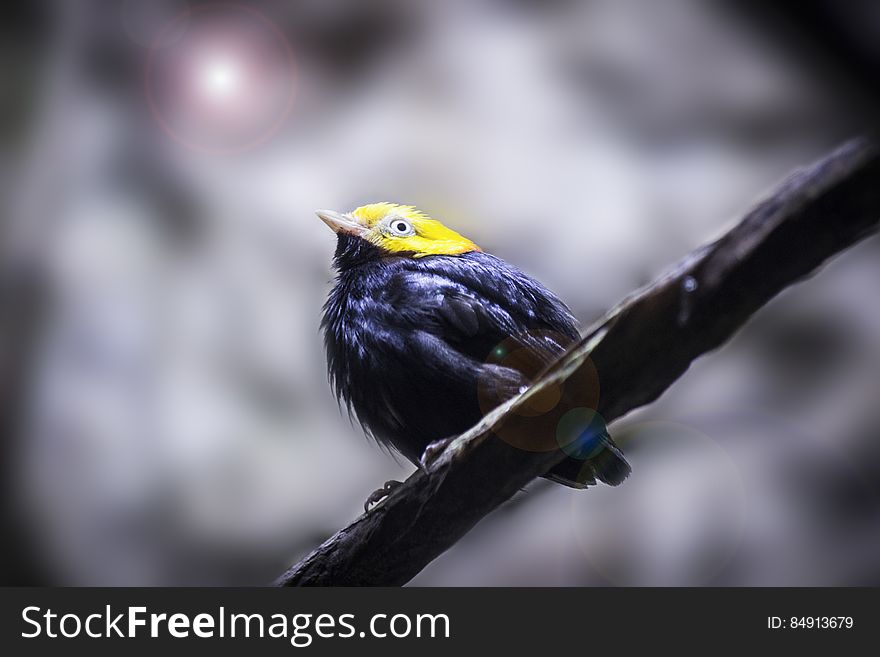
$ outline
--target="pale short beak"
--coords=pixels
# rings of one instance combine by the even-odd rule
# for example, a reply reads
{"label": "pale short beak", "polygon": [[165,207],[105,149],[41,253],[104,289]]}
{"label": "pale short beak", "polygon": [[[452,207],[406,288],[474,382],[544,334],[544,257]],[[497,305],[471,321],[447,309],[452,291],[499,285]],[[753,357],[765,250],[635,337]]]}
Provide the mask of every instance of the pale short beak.
{"label": "pale short beak", "polygon": [[316,210],[317,216],[335,232],[360,236],[366,231],[366,227],[350,215],[330,210]]}

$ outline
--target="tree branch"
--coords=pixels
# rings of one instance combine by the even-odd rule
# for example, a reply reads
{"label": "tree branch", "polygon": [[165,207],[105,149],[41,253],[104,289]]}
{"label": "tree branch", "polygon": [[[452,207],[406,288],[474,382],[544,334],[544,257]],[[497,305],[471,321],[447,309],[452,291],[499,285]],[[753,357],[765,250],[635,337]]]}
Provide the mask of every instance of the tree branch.
{"label": "tree branch", "polygon": [[561,396],[557,409],[579,407],[577,386],[564,387],[569,377],[588,375],[602,390],[597,410],[608,422],[658,398],[699,356],[722,345],[766,302],[790,285],[813,273],[822,263],[876,230],[880,219],[880,157],[872,144],[863,139],[849,142],[819,162],[792,175],[720,239],[692,253],[666,275],[623,301],[524,393],[491,412],[474,428],[454,440],[425,470],[419,469],[381,504],[340,531],[277,580],[277,585],[402,585],[471,529],[478,521],[566,456],[563,451],[527,451],[505,441],[505,428],[515,418],[518,432],[537,431],[539,419],[524,420],[529,403],[555,390]]}

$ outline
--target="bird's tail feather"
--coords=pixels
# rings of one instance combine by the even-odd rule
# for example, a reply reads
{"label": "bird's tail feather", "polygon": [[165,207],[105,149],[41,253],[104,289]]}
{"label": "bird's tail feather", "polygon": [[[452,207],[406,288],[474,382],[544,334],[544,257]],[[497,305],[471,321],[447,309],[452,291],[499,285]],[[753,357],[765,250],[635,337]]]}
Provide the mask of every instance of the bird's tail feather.
{"label": "bird's tail feather", "polygon": [[631,467],[622,452],[610,438],[605,448],[590,461],[597,478],[604,483],[614,486],[618,485],[626,479],[631,472]]}
{"label": "bird's tail feather", "polygon": [[606,432],[602,437],[602,448],[586,459],[571,457],[564,460],[552,468],[544,477],[556,482],[574,488],[582,489],[595,484],[597,480],[612,486],[618,485],[626,479],[631,471],[631,467],[622,452]]}

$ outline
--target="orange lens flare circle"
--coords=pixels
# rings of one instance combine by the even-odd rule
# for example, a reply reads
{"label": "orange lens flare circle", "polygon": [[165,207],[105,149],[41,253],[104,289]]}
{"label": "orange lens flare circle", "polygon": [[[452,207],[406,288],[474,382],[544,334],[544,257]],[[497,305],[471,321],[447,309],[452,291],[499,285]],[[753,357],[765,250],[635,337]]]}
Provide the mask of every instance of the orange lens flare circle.
{"label": "orange lens flare circle", "polygon": [[[577,408],[594,412],[599,400],[599,376],[591,360],[587,359],[582,366],[564,382],[554,383],[539,391],[532,393],[506,417],[494,427],[494,434],[516,448],[532,452],[546,452],[567,448],[569,444],[582,438],[582,433],[560,432],[560,423],[567,414]],[[568,345],[571,340],[558,332],[547,330],[536,330],[508,337],[493,348],[485,362],[488,366],[478,380],[477,395],[481,412],[485,414],[527,388],[546,370],[552,352],[540,347],[547,342],[557,345]],[[520,388],[512,387],[510,376],[506,376],[505,370],[514,370],[522,374],[527,382]]]}

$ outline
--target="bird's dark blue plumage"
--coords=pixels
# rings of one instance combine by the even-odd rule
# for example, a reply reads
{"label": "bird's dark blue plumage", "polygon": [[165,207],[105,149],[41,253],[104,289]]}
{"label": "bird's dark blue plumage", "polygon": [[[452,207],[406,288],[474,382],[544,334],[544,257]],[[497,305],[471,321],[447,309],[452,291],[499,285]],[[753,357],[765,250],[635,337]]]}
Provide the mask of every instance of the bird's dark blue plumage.
{"label": "bird's dark blue plumage", "polygon": [[[428,443],[462,433],[476,423],[488,410],[478,394],[479,381],[491,380],[498,395],[493,405],[521,391],[536,372],[524,372],[514,364],[494,362],[490,355],[501,343],[525,348],[541,366],[549,365],[579,336],[573,315],[553,293],[515,267],[480,250],[457,255],[431,255],[418,258],[384,253],[365,240],[340,233],[334,262],[339,274],[324,309],[323,326],[330,378],[337,395],[377,440],[393,447],[416,464]],[[602,426],[598,435],[601,442],[592,475],[610,483],[619,483],[630,470]],[[583,460],[571,459],[550,472],[551,477],[570,485],[584,486]]]}

